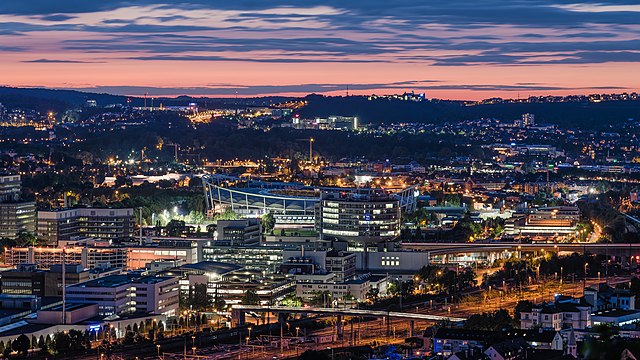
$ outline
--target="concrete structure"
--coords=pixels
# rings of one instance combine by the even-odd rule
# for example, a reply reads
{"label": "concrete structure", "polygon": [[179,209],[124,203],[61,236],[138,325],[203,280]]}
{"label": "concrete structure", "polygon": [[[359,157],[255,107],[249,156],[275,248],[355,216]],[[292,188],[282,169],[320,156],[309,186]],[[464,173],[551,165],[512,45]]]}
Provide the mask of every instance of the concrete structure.
{"label": "concrete structure", "polygon": [[640,311],[634,310],[610,309],[612,310],[604,310],[595,312],[591,314],[593,325],[607,324],[619,327],[627,325],[634,324],[640,322]]}
{"label": "concrete structure", "polygon": [[129,249],[125,247],[70,247],[65,249],[44,247],[10,248],[5,248],[5,263],[9,265],[16,266],[20,264],[35,264],[40,268],[50,268],[55,265],[62,264],[63,252],[66,264],[78,264],[85,268],[91,269],[108,263],[112,268],[125,268],[127,264]]}
{"label": "concrete structure", "polygon": [[[341,308],[297,307],[273,306],[248,305],[232,305],[232,321],[234,325],[245,325],[245,313],[252,312],[260,313],[267,312],[281,314],[314,314],[338,317],[336,323],[338,336],[340,337],[342,333],[342,322],[341,320],[343,316],[352,316],[375,317],[389,319],[391,318],[409,320],[410,324],[410,337],[413,330],[414,321],[421,321],[436,322],[440,321],[461,322],[467,319],[462,318],[432,315],[428,314],[367,310],[347,308]],[[387,325],[387,336],[390,335],[389,321],[384,321]],[[283,322],[287,318],[279,316],[279,320]]]}
{"label": "concrete structure", "polygon": [[560,300],[558,298],[552,303],[545,303],[534,306],[530,312],[523,311],[520,315],[520,329],[530,329],[538,327],[545,329],[559,330],[569,327],[576,329],[583,329],[592,326],[591,311],[591,306],[585,302],[572,298]]}
{"label": "concrete structure", "polygon": [[584,299],[591,306],[593,311],[598,311],[615,309],[626,310],[635,310],[635,295],[627,289],[617,289],[612,287],[605,283],[602,283],[597,285],[585,288],[584,291]]}
{"label": "concrete structure", "polygon": [[[11,294],[34,295],[41,297],[58,297],[62,296],[62,265],[55,265],[49,270],[39,270],[35,264],[19,264],[16,269],[7,271],[0,273],[0,283],[2,294]],[[78,265],[66,265],[65,277],[65,281],[67,285],[75,284],[89,280],[89,271]]]}
{"label": "concrete structure", "polygon": [[[269,213],[273,213],[276,220],[276,227],[301,227],[318,228],[322,224],[318,219],[317,210],[320,205],[321,193],[329,194],[348,195],[352,198],[365,196],[374,197],[374,194],[386,194],[387,201],[396,201],[395,209],[391,212],[396,214],[399,222],[400,211],[411,212],[415,209],[417,194],[414,187],[403,188],[388,194],[387,190],[379,189],[345,188],[312,187],[297,183],[269,182],[241,179],[223,175],[207,175],[202,177],[208,209],[212,212],[219,212],[227,208],[247,217],[256,217]],[[369,225],[375,227],[381,225],[370,220]],[[399,235],[399,229],[394,230],[392,237]],[[388,208],[384,207],[385,213],[389,212]],[[370,211],[371,215],[379,215]],[[362,211],[363,217],[366,211]]]}
{"label": "concrete structure", "polygon": [[339,282],[306,281],[297,277],[298,281],[296,285],[296,296],[301,297],[304,301],[308,301],[317,296],[318,293],[328,292],[325,306],[335,306],[354,301],[363,301],[367,299],[367,295],[371,289],[378,289],[378,294],[385,296],[388,282],[388,278],[384,276],[374,276],[367,274],[345,281]]}
{"label": "concrete structure", "polygon": [[135,294],[135,307],[137,312],[144,312],[165,315],[169,317],[177,314],[179,303],[179,279],[175,277],[164,276],[160,277],[147,276],[134,280],[132,290]]}
{"label": "concrete structure", "polygon": [[[444,327],[438,328],[433,337],[433,350],[434,354],[446,357],[450,359],[455,359],[455,354],[461,353],[470,355],[474,354],[477,356],[462,357],[467,359],[471,358],[476,359],[480,359],[484,357],[478,355],[487,351],[491,354],[491,359],[494,359],[493,354],[502,347],[501,343],[505,341],[517,341],[520,346],[525,346],[532,349],[539,350],[549,350],[562,351],[564,348],[563,338],[560,332],[552,330],[507,330],[499,331],[471,330],[460,328],[450,328]],[[503,356],[496,352],[496,359]]]}
{"label": "concrete structure", "polygon": [[254,218],[255,219],[229,220],[217,220],[217,238],[215,239],[216,245],[229,246],[240,246],[255,245],[259,243],[261,238],[261,224],[259,220]]}
{"label": "concrete structure", "polygon": [[36,207],[35,202],[26,202],[20,201],[21,187],[20,175],[8,175],[4,176],[0,176],[0,238],[7,238],[14,239],[22,232],[36,233],[35,221]]}
{"label": "concrete structure", "polygon": [[65,241],[77,237],[85,237],[98,238],[106,240],[119,241],[129,240],[133,234],[135,224],[134,209],[130,208],[117,209],[107,208],[75,208],[70,209],[47,211],[38,211],[37,218],[37,229],[38,237],[46,241],[50,244],[56,244],[60,241]]}
{"label": "concrete structure", "polygon": [[554,236],[571,234],[575,233],[577,224],[580,218],[580,210],[576,207],[563,206],[563,207],[534,208],[526,209],[528,211],[523,214],[514,214],[513,218],[507,220],[505,224],[505,233],[513,235],[526,235],[549,236]]}
{"label": "concrete structure", "polygon": [[365,271],[370,271],[374,273],[390,273],[399,274],[406,273],[410,276],[413,276],[417,270],[430,264],[430,254],[426,252],[414,251],[368,251],[355,253],[357,261],[356,265],[358,270]]}
{"label": "concrete structure", "polygon": [[98,303],[99,316],[117,315],[138,312],[158,314],[169,316],[175,315],[178,308],[179,291],[177,278],[166,276],[159,277],[151,276],[135,277],[131,275],[114,275],[73,285],[67,287],[67,303],[72,304]]}
{"label": "concrete structure", "polygon": [[65,305],[65,310],[63,314],[62,310],[62,306],[58,306],[51,308],[38,311],[36,321],[42,324],[75,324],[88,319],[98,314],[99,314],[99,305],[96,303],[89,303],[85,304],[71,304]]}
{"label": "concrete structure", "polygon": [[252,270],[263,271],[267,273],[274,273],[283,260],[283,248],[272,246],[239,246],[235,247],[223,246],[218,246],[210,242],[198,244],[202,246],[200,250],[201,254],[199,257],[203,261],[210,261],[224,263],[233,264],[248,270]]}
{"label": "concrete structure", "polygon": [[0,175],[0,202],[14,202],[20,200],[21,190],[21,180],[20,175]]}
{"label": "concrete structure", "polygon": [[36,203],[32,202],[15,202],[13,203],[0,203],[0,238],[6,238],[15,239],[21,232],[35,233],[36,228],[35,225]]}
{"label": "concrete structure", "polygon": [[283,251],[283,257],[287,260],[280,268],[282,273],[303,274],[330,273],[334,274],[333,278],[335,282],[343,282],[352,279],[356,273],[356,253],[332,250],[317,250],[307,251],[303,250],[287,250]]}
{"label": "concrete structure", "polygon": [[400,226],[401,212],[400,201],[388,195],[384,192],[370,189],[365,189],[361,191],[345,192],[323,192],[320,207],[320,216],[319,220],[322,237],[326,238],[330,237],[351,242],[364,243],[377,243],[395,238],[400,235]]}
{"label": "concrete structure", "polygon": [[164,240],[155,244],[142,246],[133,246],[127,247],[127,260],[126,267],[129,269],[135,269],[144,268],[149,262],[160,260],[180,260],[187,264],[199,262],[200,260],[198,253],[198,245],[192,241],[188,240]]}

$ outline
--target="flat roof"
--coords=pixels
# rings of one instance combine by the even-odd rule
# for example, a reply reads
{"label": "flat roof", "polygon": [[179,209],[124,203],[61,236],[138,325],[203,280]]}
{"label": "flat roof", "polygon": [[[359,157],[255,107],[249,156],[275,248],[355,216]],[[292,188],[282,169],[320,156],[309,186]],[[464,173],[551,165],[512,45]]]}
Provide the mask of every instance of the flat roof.
{"label": "flat roof", "polygon": [[[67,303],[65,306],[65,311],[72,311],[95,305],[95,303]],[[62,305],[60,304],[47,309],[39,310],[42,311],[51,311],[55,312],[62,311]]]}
{"label": "flat roof", "polygon": [[76,284],[69,286],[71,288],[84,288],[88,287],[95,288],[112,288],[124,285],[132,282],[132,279],[127,275],[111,275],[108,276],[92,280]]}
{"label": "flat roof", "polygon": [[187,269],[200,270],[205,272],[221,274],[221,275],[233,272],[238,270],[243,267],[233,264],[213,261],[201,261],[201,262],[190,264],[185,265],[180,267],[182,269]]}
{"label": "flat roof", "polygon": [[612,310],[604,310],[596,312],[591,314],[593,318],[595,316],[602,317],[619,317],[631,315],[638,314],[640,315],[640,311],[638,310],[615,309],[614,309],[610,309]]}
{"label": "flat roof", "polygon": [[104,277],[68,286],[72,288],[78,288],[82,287],[87,288],[112,288],[130,284],[156,284],[171,279],[171,276],[147,276],[137,277],[139,274],[115,274]]}

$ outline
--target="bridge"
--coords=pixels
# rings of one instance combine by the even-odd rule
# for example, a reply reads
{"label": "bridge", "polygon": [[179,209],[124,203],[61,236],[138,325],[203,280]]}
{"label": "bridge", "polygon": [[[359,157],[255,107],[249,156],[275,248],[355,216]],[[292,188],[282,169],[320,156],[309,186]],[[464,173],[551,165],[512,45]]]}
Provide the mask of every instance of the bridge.
{"label": "bridge", "polygon": [[410,321],[410,333],[413,334],[414,325],[415,321],[422,321],[437,322],[441,321],[460,322],[465,321],[465,318],[451,317],[416,313],[396,312],[376,310],[369,310],[346,308],[327,308],[305,307],[268,306],[250,305],[232,305],[232,323],[236,326],[242,326],[246,324],[246,313],[256,313],[265,312],[278,314],[279,323],[284,323],[284,317],[288,314],[314,314],[324,316],[337,316],[336,326],[338,336],[342,335],[342,316],[361,317],[377,317],[385,319],[385,323],[389,326],[389,319],[401,319]]}
{"label": "bridge", "polygon": [[567,252],[588,253],[621,257],[640,256],[640,244],[597,243],[529,243],[507,242],[477,243],[456,243],[404,242],[400,245],[403,249],[428,252],[429,256],[438,255],[448,255],[464,253],[497,253],[506,251],[513,252],[543,252],[547,251],[554,252]]}

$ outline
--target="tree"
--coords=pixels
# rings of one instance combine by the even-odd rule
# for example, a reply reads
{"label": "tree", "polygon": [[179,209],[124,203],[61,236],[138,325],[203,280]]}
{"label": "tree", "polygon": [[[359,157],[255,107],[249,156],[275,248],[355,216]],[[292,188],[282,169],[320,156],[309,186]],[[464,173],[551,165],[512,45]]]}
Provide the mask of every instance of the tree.
{"label": "tree", "polygon": [[3,353],[3,357],[5,358],[9,358],[12,350],[12,344],[11,340],[8,340]]}
{"label": "tree", "polygon": [[263,215],[262,218],[262,228],[264,233],[272,233],[270,232],[274,229],[275,223],[275,219],[272,213],[270,212],[268,213]]}
{"label": "tree", "polygon": [[501,309],[496,311],[479,314],[475,314],[471,316],[466,320],[464,325],[465,329],[474,330],[486,330],[497,331],[505,329],[512,329],[514,321],[506,309]]}
{"label": "tree", "polygon": [[207,291],[207,284],[199,283],[190,288],[187,292],[182,294],[180,298],[180,308],[184,310],[188,309],[198,311],[205,311],[209,309],[213,304],[213,298]]}
{"label": "tree", "polygon": [[367,299],[372,301],[373,302],[377,301],[377,300],[379,296],[379,289],[373,287],[369,289],[366,295],[366,297]]}
{"label": "tree", "polygon": [[515,325],[519,325],[520,318],[520,314],[523,312],[529,312],[531,311],[534,304],[531,301],[527,300],[519,300],[514,310],[514,320],[517,324]]}
{"label": "tree", "polygon": [[37,237],[33,233],[25,231],[21,231],[17,236],[16,241],[16,245],[20,247],[25,247],[32,246],[36,245],[37,241]]}
{"label": "tree", "polygon": [[237,214],[230,208],[226,208],[224,212],[217,214],[214,216],[214,220],[236,220],[239,218]]}
{"label": "tree", "polygon": [[15,351],[19,353],[19,354],[26,355],[31,346],[31,342],[27,336],[23,334],[22,334],[13,342],[11,348]]}
{"label": "tree", "polygon": [[240,302],[244,305],[257,305],[260,303],[260,299],[257,293],[254,289],[250,289],[245,292],[245,293]]}
{"label": "tree", "polygon": [[170,220],[166,227],[167,234],[174,237],[179,236],[185,231],[186,227],[186,225],[184,221],[180,220]]}
{"label": "tree", "polygon": [[332,299],[332,293],[327,290],[323,291],[317,291],[309,301],[310,305],[320,307],[326,307],[331,305]]}
{"label": "tree", "polygon": [[294,307],[298,307],[302,306],[303,300],[302,302],[302,298],[296,296],[295,294],[291,293],[292,294],[287,294],[281,302],[282,306]]}
{"label": "tree", "polygon": [[307,350],[301,354],[298,358],[298,360],[329,360],[330,358],[328,354],[324,352],[313,350]]}
{"label": "tree", "polygon": [[213,306],[216,311],[223,311],[226,307],[226,303],[224,299],[220,296],[215,296],[213,303]]}

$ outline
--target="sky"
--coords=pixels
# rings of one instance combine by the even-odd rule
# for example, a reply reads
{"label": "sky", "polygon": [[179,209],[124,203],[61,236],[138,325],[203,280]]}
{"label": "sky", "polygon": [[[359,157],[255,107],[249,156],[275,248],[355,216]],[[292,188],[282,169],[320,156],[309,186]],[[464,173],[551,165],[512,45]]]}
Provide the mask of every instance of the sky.
{"label": "sky", "polygon": [[129,95],[170,96],[182,95],[219,96],[304,95],[312,92],[334,95],[355,94],[389,94],[413,91],[437,98],[474,100],[496,96],[513,98],[534,95],[557,95],[639,91],[640,85],[640,5],[639,1],[487,0],[235,0],[0,0],[0,86],[61,88]]}

